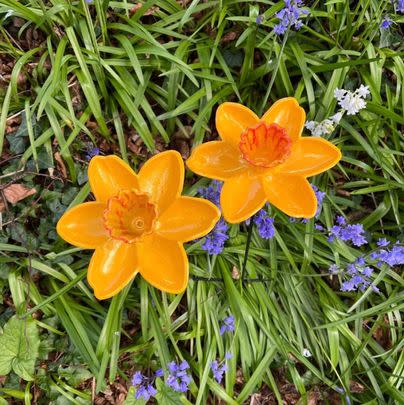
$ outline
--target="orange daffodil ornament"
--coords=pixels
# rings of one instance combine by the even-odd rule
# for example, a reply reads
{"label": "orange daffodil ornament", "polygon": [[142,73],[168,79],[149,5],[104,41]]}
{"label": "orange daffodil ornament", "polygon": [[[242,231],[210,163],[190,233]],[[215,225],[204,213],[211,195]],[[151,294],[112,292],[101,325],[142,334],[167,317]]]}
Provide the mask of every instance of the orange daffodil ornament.
{"label": "orange daffodil ornament", "polygon": [[90,162],[88,171],[89,183],[97,201],[80,204],[67,211],[57,223],[57,232],[63,239],[76,246],[87,249],[95,249],[88,270],[88,280],[98,299],[105,299],[119,293],[139,272],[145,280],[158,289],[171,293],[180,293],[186,288],[188,281],[188,262],[183,243],[203,236],[210,232],[220,217],[220,213],[215,205],[206,200],[181,195],[184,179],[184,164],[178,152],[168,151],[157,154],[148,160],[137,175],[123,160],[115,156],[95,156]]}
{"label": "orange daffodil ornament", "polygon": [[290,97],[279,100],[260,118],[248,108],[240,104],[227,102],[219,106],[216,115],[216,126],[222,140],[209,142],[196,147],[187,162],[190,169],[201,176],[224,181],[220,201],[224,218],[231,223],[238,223],[247,219],[257,212],[267,201],[291,217],[311,218],[316,214],[317,201],[313,190],[306,178],[323,172],[334,166],[341,158],[341,151],[329,142],[321,138],[301,137],[306,117],[305,111],[300,107],[295,98]]}

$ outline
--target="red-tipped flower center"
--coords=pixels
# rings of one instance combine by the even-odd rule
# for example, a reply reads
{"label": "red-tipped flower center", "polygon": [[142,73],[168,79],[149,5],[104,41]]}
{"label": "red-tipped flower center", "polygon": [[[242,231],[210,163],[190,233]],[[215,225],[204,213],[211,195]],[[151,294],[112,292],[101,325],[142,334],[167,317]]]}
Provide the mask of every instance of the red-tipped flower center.
{"label": "red-tipped flower center", "polygon": [[131,243],[145,235],[149,234],[153,231],[155,220],[157,216],[156,206],[151,202],[148,195],[134,190],[122,190],[116,195],[110,198],[107,204],[107,208],[104,212],[104,225],[112,238],[121,240],[127,243]]}
{"label": "red-tipped flower center", "polygon": [[248,128],[241,134],[239,146],[243,158],[251,164],[255,166],[270,168],[278,165],[284,162],[289,157],[291,150],[292,142],[285,129],[276,124],[271,124],[269,125],[264,122],[259,122],[256,126]]}

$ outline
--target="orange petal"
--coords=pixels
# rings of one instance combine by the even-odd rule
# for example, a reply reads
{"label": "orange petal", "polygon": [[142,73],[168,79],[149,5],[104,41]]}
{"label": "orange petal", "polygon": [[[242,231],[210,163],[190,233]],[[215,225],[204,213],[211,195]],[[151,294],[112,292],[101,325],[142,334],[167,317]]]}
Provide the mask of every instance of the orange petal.
{"label": "orange petal", "polygon": [[321,138],[303,137],[296,142],[293,146],[291,155],[286,162],[278,166],[276,170],[281,173],[298,174],[302,175],[306,177],[315,175],[323,172],[334,166],[341,158],[341,153],[339,149],[327,140]]}
{"label": "orange petal", "polygon": [[314,192],[308,181],[303,176],[283,174],[273,174],[272,176],[268,175],[263,179],[263,183],[266,195],[269,202],[288,215],[297,218],[311,218],[315,215],[317,208],[317,200]]}
{"label": "orange petal", "polygon": [[231,223],[239,223],[249,218],[259,210],[264,204],[266,200],[266,196],[264,192],[260,178],[247,173],[225,181],[221,193],[220,202],[224,218]]}
{"label": "orange petal", "polygon": [[256,125],[259,121],[257,115],[248,108],[238,103],[226,102],[218,107],[216,114],[216,128],[222,140],[230,144],[238,150],[241,133],[247,128]]}
{"label": "orange petal", "polygon": [[150,194],[153,201],[157,206],[160,215],[176,198],[180,196],[183,187],[184,177],[184,164],[180,154],[172,149],[158,154],[149,159],[143,166],[139,173],[139,181],[141,190]]}
{"label": "orange petal", "polygon": [[109,298],[115,295],[125,287],[134,277],[138,271],[138,259],[136,245],[126,243],[114,239],[110,239],[95,250],[89,265],[87,278],[89,283],[94,290],[95,297],[100,300]]}
{"label": "orange petal", "polygon": [[247,162],[242,157],[240,151],[237,151],[227,143],[222,141],[214,141],[205,143],[196,147],[187,161],[188,167],[194,172],[202,176],[214,179],[223,180],[230,178],[245,171],[248,166]]}
{"label": "orange petal", "polygon": [[106,157],[96,156],[91,159],[88,170],[88,175],[91,188],[97,200],[97,201],[106,202],[111,197],[117,194],[121,190],[138,188],[138,183],[137,176],[127,163],[126,163],[115,155],[105,156]]}
{"label": "orange petal", "polygon": [[108,238],[108,234],[103,224],[103,213],[106,207],[105,203],[95,202],[88,202],[75,206],[64,213],[57,223],[57,233],[66,241],[73,245],[87,249],[94,249],[98,246],[103,244]]}
{"label": "orange petal", "polygon": [[180,242],[187,242],[204,236],[212,230],[221,215],[219,209],[212,203],[206,200],[199,198],[181,196],[171,204],[159,219],[159,223],[158,234],[167,239],[174,240]]}
{"label": "orange petal", "polygon": [[275,123],[286,129],[288,135],[294,143],[301,135],[306,117],[304,109],[300,107],[296,99],[292,97],[286,97],[275,102],[263,116],[261,119],[262,120],[269,124]]}
{"label": "orange petal", "polygon": [[188,259],[184,249],[181,243],[162,238],[155,234],[145,238],[138,245],[139,270],[144,279],[157,288],[166,292],[178,294],[185,290],[188,282]]}

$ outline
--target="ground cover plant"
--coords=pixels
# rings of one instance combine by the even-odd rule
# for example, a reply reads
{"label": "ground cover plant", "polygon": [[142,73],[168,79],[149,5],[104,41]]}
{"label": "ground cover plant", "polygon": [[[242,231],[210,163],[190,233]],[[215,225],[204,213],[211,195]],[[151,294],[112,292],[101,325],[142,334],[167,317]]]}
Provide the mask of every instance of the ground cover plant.
{"label": "ground cover plant", "polygon": [[[143,404],[148,402],[162,404],[305,404],[404,404],[403,307],[403,243],[402,223],[404,92],[403,35],[404,5],[401,0],[263,1],[194,1],[0,0],[0,307],[0,404]],[[185,245],[190,264],[190,279],[186,291],[178,295],[162,293],[138,276],[115,297],[100,302],[85,279],[92,252],[69,245],[56,234],[56,224],[67,209],[92,199],[86,171],[93,156],[116,154],[138,171],[150,156],[169,149],[177,150],[186,161],[196,146],[218,138],[214,115],[222,102],[239,102],[260,115],[283,97],[295,97],[307,113],[304,137],[323,137],[342,151],[342,158],[336,167],[309,179],[319,203],[314,219],[294,219],[268,204],[248,221],[233,225],[221,218],[210,234]],[[187,169],[183,194],[206,199],[218,205],[222,182],[199,177]]]}

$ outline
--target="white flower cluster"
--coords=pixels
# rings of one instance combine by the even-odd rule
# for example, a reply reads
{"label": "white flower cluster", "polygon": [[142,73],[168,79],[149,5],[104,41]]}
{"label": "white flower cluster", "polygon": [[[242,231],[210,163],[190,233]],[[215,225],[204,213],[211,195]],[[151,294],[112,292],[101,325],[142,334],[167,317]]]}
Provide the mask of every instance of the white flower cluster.
{"label": "white flower cluster", "polygon": [[361,85],[358,89],[353,92],[348,90],[340,89],[336,88],[334,92],[334,96],[338,101],[339,106],[346,111],[347,115],[356,115],[358,112],[366,107],[366,101],[364,100],[370,93],[368,86]]}
{"label": "white flower cluster", "polygon": [[307,121],[304,126],[311,132],[313,136],[318,137],[325,135],[331,134],[339,123],[343,115],[341,111],[331,117],[320,122],[312,121]]}
{"label": "white flower cluster", "polygon": [[364,100],[370,93],[368,86],[361,85],[360,87],[353,92],[347,90],[335,88],[334,96],[338,101],[341,110],[334,115],[320,122],[312,121],[307,121],[305,124],[306,129],[310,131],[313,136],[318,137],[331,134],[339,123],[345,113],[348,115],[355,115],[362,109],[366,107],[366,101]]}

